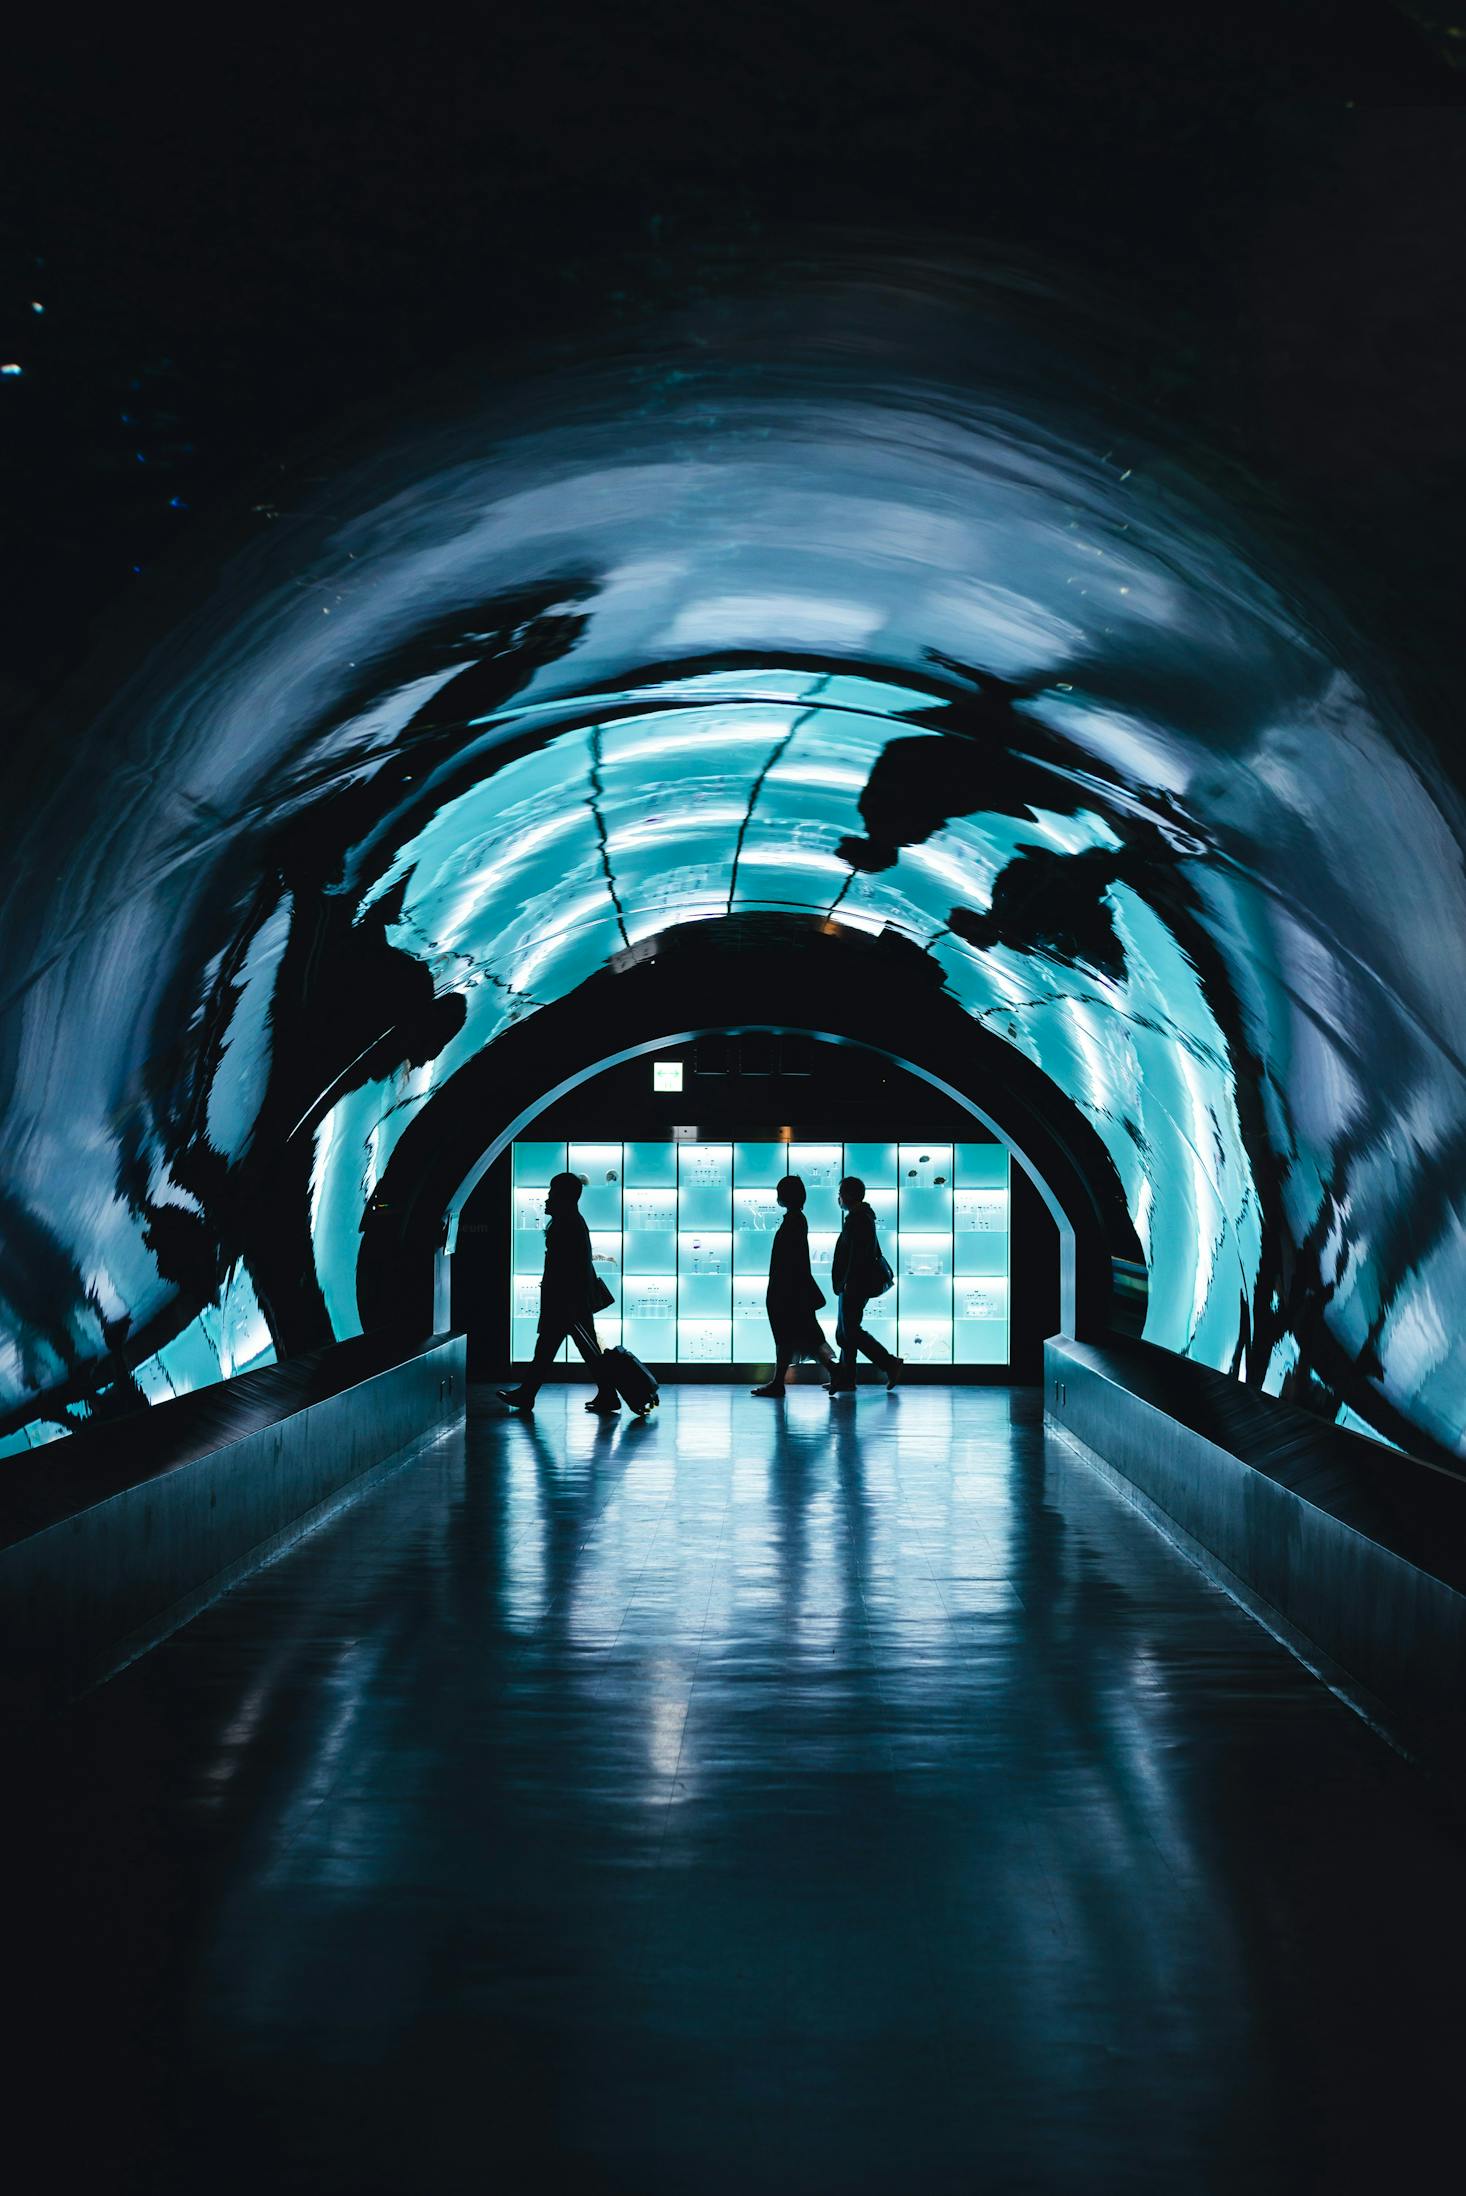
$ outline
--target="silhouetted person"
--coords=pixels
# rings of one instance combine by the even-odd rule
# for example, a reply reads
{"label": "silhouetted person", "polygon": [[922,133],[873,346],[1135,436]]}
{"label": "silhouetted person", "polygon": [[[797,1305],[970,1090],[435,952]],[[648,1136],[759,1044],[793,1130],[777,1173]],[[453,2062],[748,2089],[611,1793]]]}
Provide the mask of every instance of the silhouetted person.
{"label": "silhouetted person", "polygon": [[894,1387],[903,1363],[863,1328],[866,1304],[890,1285],[891,1273],[878,1244],[874,1213],[867,1202],[864,1182],[852,1175],[841,1182],[838,1196],[845,1215],[834,1256],[832,1278],[839,1300],[837,1339],[840,1351],[839,1366],[828,1387],[831,1395],[854,1390],[856,1353],[859,1349],[884,1372],[887,1389]]}
{"label": "silhouetted person", "polygon": [[807,1221],[805,1217],[806,1189],[801,1177],[790,1175],[777,1182],[776,1197],[785,1214],[772,1242],[766,1304],[775,1344],[775,1363],[771,1381],[751,1391],[754,1395],[778,1398],[785,1393],[785,1375],[797,1358],[813,1356],[833,1369],[836,1358],[815,1316],[826,1300],[811,1271]]}
{"label": "silhouetted person", "polygon": [[502,1399],[514,1409],[532,1412],[538,1391],[568,1336],[584,1359],[597,1369],[598,1386],[586,1409],[609,1414],[619,1410],[619,1399],[605,1372],[594,1326],[594,1312],[612,1301],[610,1292],[594,1269],[589,1231],[578,1209],[583,1185],[577,1176],[562,1171],[551,1178],[544,1207],[550,1219],[546,1232],[537,1339],[528,1377],[517,1387],[499,1390]]}

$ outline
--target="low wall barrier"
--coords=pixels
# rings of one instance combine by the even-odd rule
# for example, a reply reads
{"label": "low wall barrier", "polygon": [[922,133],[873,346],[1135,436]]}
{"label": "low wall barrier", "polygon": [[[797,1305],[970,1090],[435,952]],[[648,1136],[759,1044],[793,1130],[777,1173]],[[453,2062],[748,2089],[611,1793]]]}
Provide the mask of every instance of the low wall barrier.
{"label": "low wall barrier", "polygon": [[1400,1743],[1461,1775],[1466,1754],[1466,1478],[1355,1435],[1144,1344],[1094,1345],[1058,1336],[1045,1345],[1045,1419],[1077,1444],[1306,1658],[1311,1657]]}
{"label": "low wall barrier", "polygon": [[200,1447],[197,1409],[171,1426],[166,1403],[128,1423],[126,1443],[86,1448],[86,1438],[38,1452],[8,1498],[0,1471],[0,1657],[5,1699],[20,1709],[74,1693],[134,1657],[336,1508],[377,1468],[404,1459],[463,1417],[466,1391],[464,1337],[435,1337],[366,1377],[333,1387],[329,1365],[304,1382],[287,1366],[249,1377],[249,1430],[219,1433],[231,1420],[230,1383],[206,1395],[214,1430]]}

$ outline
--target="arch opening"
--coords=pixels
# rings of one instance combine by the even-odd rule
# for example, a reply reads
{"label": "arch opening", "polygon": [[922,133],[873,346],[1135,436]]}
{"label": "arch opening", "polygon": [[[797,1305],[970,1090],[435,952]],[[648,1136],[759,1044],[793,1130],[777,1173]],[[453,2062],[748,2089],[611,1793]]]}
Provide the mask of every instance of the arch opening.
{"label": "arch opening", "polygon": [[[1145,1267],[1119,1181],[1104,1145],[1083,1115],[1048,1078],[971,1020],[913,959],[908,942],[785,914],[677,927],[593,977],[480,1052],[402,1134],[359,1239],[355,1284],[363,1324],[383,1324],[409,1290],[421,1321],[427,1317],[429,1272],[453,1249],[455,1222],[491,1166],[543,1113],[615,1066],[715,1034],[782,1033],[882,1057],[956,1113],[979,1124],[1009,1150],[1059,1233],[1063,1288],[1058,1323],[1093,1336],[1113,1325],[1137,1332],[1144,1319]],[[439,1316],[446,1304],[441,1278],[433,1302]]]}
{"label": "arch opening", "polygon": [[[701,1039],[717,1035],[741,1036],[745,1029],[710,1026],[665,1032],[660,1038],[642,1040],[586,1065],[524,1108],[487,1144],[450,1197],[443,1225],[444,1243],[436,1255],[435,1304],[444,1307],[451,1299],[451,1270],[444,1270],[457,1248],[458,1229],[464,1209],[491,1169],[547,1112],[615,1067],[681,1049],[694,1048]],[[1077,1297],[1076,1222],[1024,1147],[993,1113],[936,1074],[888,1048],[868,1047],[880,1051],[895,1065],[967,1115],[1001,1145],[1032,1186],[1055,1227],[1058,1245],[1059,1323],[1061,1332],[1074,1333]],[[757,1026],[775,1036],[795,1035],[829,1045],[843,1042],[818,1027]]]}
{"label": "arch opening", "polygon": [[[834,1186],[847,1170],[865,1179],[897,1282],[879,1310],[882,1335],[924,1379],[1034,1381],[1041,1377],[1043,1342],[1073,1316],[1076,1221],[990,1109],[954,1093],[939,1075],[910,1072],[887,1050],[767,1024],[759,1029],[674,1030],[574,1072],[518,1113],[473,1164],[451,1199],[448,1244],[438,1257],[439,1303],[467,1337],[471,1377],[493,1377],[531,1353],[537,1306],[540,1196],[531,1183],[564,1163],[584,1179],[597,1266],[613,1292],[601,1339],[619,1340],[673,1377],[741,1378],[766,1362],[771,1346],[763,1295],[770,1236],[779,1219],[772,1184],[785,1167],[805,1179],[816,1278],[834,1305],[829,1267],[838,1223]],[[678,1066],[679,1091],[657,1089],[653,1064]]]}

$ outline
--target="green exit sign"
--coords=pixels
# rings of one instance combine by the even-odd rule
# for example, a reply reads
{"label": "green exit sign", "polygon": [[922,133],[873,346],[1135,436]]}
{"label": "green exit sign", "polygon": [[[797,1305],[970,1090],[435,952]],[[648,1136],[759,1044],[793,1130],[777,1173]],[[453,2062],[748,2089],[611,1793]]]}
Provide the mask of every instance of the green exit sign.
{"label": "green exit sign", "polygon": [[681,1092],[683,1088],[683,1062],[679,1061],[656,1061],[653,1065],[653,1087],[656,1092]]}

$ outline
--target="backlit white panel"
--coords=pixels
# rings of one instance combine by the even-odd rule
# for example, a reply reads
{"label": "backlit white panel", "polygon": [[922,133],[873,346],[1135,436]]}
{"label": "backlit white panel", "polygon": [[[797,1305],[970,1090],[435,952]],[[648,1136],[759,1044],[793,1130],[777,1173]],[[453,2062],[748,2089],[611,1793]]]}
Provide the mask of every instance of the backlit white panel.
{"label": "backlit white panel", "polygon": [[1005,1365],[1009,1358],[1009,1166],[1005,1148],[995,1144],[684,1140],[515,1144],[511,1168],[512,1352],[517,1363],[533,1352],[543,1251],[544,1191],[551,1175],[565,1165],[583,1180],[582,1209],[590,1229],[594,1263],[617,1300],[596,1322],[601,1343],[619,1340],[649,1362],[708,1364],[761,1361],[772,1344],[763,1302],[772,1240],[783,1216],[775,1191],[785,1173],[798,1173],[806,1184],[812,1271],[829,1299],[822,1319],[833,1342],[836,1314],[830,1268],[838,1236],[837,1185],[847,1173],[863,1178],[896,1284],[867,1307],[866,1326],[915,1364]]}

